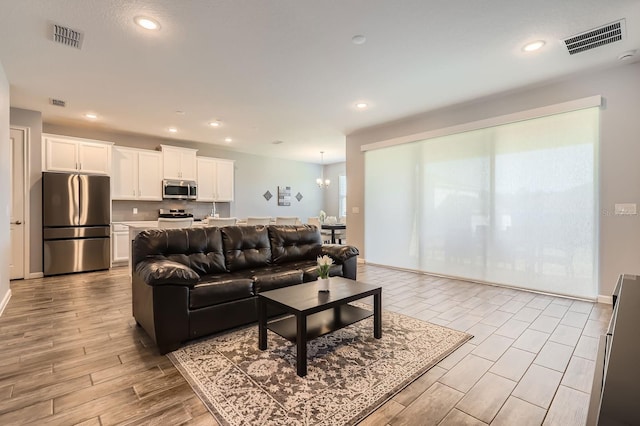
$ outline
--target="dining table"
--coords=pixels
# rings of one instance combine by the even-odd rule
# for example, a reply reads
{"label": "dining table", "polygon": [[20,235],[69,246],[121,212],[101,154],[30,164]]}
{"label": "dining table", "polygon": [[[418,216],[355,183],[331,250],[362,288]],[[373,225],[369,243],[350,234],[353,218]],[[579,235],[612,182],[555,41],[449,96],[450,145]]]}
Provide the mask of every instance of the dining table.
{"label": "dining table", "polygon": [[335,245],[336,237],[335,231],[338,230],[346,230],[346,224],[342,224],[338,223],[334,224],[328,224],[324,223],[320,225],[322,229],[331,230],[331,243]]}

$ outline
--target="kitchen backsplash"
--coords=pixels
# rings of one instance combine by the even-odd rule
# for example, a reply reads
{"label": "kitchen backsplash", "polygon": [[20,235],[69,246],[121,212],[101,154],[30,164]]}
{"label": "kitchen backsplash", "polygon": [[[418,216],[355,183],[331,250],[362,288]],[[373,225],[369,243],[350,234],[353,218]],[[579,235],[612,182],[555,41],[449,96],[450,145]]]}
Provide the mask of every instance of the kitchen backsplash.
{"label": "kitchen backsplash", "polygon": [[[209,202],[179,201],[181,200],[147,201],[132,201],[114,200],[112,203],[112,222],[158,220],[159,209],[184,209],[193,213],[195,219],[202,219],[211,214],[213,203]],[[220,217],[230,217],[230,203],[221,203],[215,203],[216,211]],[[137,214],[132,213],[134,208],[137,208]]]}

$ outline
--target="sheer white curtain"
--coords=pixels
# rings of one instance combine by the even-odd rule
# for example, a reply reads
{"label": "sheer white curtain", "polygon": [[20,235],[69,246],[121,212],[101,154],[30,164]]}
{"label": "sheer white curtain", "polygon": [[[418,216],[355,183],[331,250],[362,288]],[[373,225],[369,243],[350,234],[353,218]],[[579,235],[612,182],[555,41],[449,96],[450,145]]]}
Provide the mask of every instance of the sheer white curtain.
{"label": "sheer white curtain", "polygon": [[580,110],[369,151],[365,155],[365,241],[366,257],[369,262],[562,294],[591,298],[597,295],[597,238],[596,157],[599,129],[598,107]]}

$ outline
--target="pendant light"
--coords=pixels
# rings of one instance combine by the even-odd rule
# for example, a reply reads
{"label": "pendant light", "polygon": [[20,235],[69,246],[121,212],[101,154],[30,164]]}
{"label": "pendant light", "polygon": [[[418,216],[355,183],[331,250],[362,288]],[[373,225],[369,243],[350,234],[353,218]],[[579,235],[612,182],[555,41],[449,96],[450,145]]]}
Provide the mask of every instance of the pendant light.
{"label": "pendant light", "polygon": [[324,179],[324,164],[323,157],[324,151],[320,151],[321,157],[321,177],[317,178],[316,181],[317,185],[321,188],[325,188],[329,186],[330,184],[330,180],[328,179]]}

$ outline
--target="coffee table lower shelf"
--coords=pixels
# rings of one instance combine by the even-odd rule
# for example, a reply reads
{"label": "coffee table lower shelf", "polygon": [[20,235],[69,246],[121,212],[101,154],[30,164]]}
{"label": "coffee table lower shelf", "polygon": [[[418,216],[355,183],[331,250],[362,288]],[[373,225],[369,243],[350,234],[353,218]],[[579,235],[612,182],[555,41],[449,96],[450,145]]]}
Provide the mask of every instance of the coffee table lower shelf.
{"label": "coffee table lower shelf", "polygon": [[[306,335],[308,341],[340,329],[372,316],[375,312],[347,304],[333,308],[307,316],[307,326]],[[291,342],[296,343],[297,337],[296,319],[295,316],[290,316],[267,323],[267,328]]]}

